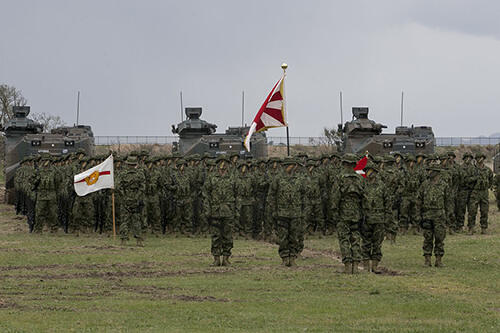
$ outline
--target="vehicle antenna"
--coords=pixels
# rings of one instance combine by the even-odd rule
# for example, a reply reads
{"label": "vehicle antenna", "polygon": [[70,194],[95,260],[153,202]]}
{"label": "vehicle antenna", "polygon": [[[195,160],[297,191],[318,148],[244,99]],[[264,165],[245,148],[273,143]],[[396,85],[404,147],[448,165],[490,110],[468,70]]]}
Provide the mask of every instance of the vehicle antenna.
{"label": "vehicle antenna", "polygon": [[340,113],[341,123],[343,126],[343,100],[342,91],[340,91]]}
{"label": "vehicle antenna", "polygon": [[401,115],[400,126],[403,126],[403,119],[404,103],[404,91],[402,91],[401,94]]}
{"label": "vehicle antenna", "polygon": [[181,90],[180,92],[180,103],[181,119],[181,123],[184,119],[183,118],[183,95]]}
{"label": "vehicle antenna", "polygon": [[243,128],[244,124],[244,96],[245,98],[244,93],[244,91],[242,91],[242,116],[241,125]]}
{"label": "vehicle antenna", "polygon": [[79,123],[79,118],[80,102],[80,91],[78,91],[77,96],[77,115],[76,124],[78,127]]}

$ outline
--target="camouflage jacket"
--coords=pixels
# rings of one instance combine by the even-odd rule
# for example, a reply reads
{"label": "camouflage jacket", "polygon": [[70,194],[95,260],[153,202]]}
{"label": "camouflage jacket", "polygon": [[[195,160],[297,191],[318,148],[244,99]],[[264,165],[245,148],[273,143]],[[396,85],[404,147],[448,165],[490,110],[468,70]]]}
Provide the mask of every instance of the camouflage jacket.
{"label": "camouflage jacket", "polygon": [[213,218],[234,218],[238,216],[238,209],[239,205],[237,197],[236,184],[234,177],[231,173],[226,173],[223,177],[217,172],[209,174],[206,179],[202,191],[203,213],[206,217]]}
{"label": "camouflage jacket", "polygon": [[387,223],[392,217],[392,206],[388,188],[385,184],[382,177],[378,174],[372,179],[367,179],[364,188],[364,196],[362,200],[362,205],[366,223],[370,224],[381,223]]}
{"label": "camouflage jacket", "polygon": [[449,202],[450,198],[449,193],[449,185],[440,175],[436,182],[434,182],[430,179],[426,180],[421,186],[418,193],[417,208],[417,217],[418,215],[422,222],[423,220],[448,218],[447,208],[450,207]]}
{"label": "camouflage jacket", "polygon": [[493,173],[489,167],[483,165],[483,167],[481,167],[477,166],[475,170],[475,184],[473,190],[478,191],[482,191],[490,189],[493,185],[493,180],[494,176]]}
{"label": "camouflage jacket", "polygon": [[303,213],[305,189],[303,179],[302,177],[296,174],[288,175],[283,172],[274,173],[274,177],[270,186],[269,191],[268,198],[270,214],[275,218],[297,218],[302,219],[304,212]]}
{"label": "camouflage jacket", "polygon": [[361,222],[364,216],[363,211],[362,201],[364,197],[364,179],[360,176],[352,171],[345,171],[343,174],[339,184],[339,195],[337,195],[338,203],[334,203],[338,208],[339,219],[342,221],[353,222]]}

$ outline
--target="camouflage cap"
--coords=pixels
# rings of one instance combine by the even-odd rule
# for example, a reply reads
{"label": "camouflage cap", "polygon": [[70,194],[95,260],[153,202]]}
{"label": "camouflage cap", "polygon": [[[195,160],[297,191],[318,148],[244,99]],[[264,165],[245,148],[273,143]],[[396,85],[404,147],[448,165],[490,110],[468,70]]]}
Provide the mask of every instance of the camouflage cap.
{"label": "camouflage cap", "polygon": [[148,150],[144,149],[143,148],[140,152],[140,156],[149,156],[150,154],[150,152]]}
{"label": "camouflage cap", "polygon": [[456,155],[454,151],[448,151],[447,153],[448,157],[456,157]]}
{"label": "camouflage cap", "polygon": [[366,166],[365,169],[367,170],[371,169],[377,171],[378,173],[379,169],[378,166],[373,162],[372,161],[368,161]]}
{"label": "camouflage cap", "polygon": [[40,154],[40,160],[43,161],[52,160],[52,158],[50,154],[48,153],[44,153]]}
{"label": "camouflage cap", "polygon": [[349,153],[342,155],[342,162],[349,163],[357,163],[358,159],[355,154]]}
{"label": "camouflage cap", "polygon": [[481,152],[477,152],[479,153],[476,153],[475,158],[476,160],[481,158],[485,159],[486,157],[487,156],[483,153]]}
{"label": "camouflage cap", "polygon": [[471,152],[465,152],[463,155],[462,159],[465,160],[463,159],[469,158],[473,158],[473,156]]}
{"label": "camouflage cap", "polygon": [[298,159],[293,157],[285,157],[281,163],[281,165],[302,165]]}
{"label": "camouflage cap", "polygon": [[428,156],[426,154],[422,152],[418,152],[416,155],[416,158],[421,157],[425,158]]}
{"label": "camouflage cap", "polygon": [[405,156],[405,161],[410,162],[415,162],[416,160],[415,156],[411,154],[409,154]]}
{"label": "camouflage cap", "polygon": [[131,165],[136,165],[138,164],[138,160],[136,155],[131,155],[127,156],[127,157],[125,161],[126,164]]}
{"label": "camouflage cap", "polygon": [[395,160],[394,156],[390,155],[386,155],[384,156],[383,157],[383,161],[386,163],[391,163],[395,162]]}

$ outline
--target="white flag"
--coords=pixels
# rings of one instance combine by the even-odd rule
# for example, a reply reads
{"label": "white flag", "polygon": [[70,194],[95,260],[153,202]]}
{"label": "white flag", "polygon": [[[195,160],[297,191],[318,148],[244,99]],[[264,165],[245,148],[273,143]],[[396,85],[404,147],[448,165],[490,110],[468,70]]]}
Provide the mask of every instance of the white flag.
{"label": "white flag", "polygon": [[90,193],[103,189],[111,188],[112,190],[114,187],[114,180],[113,159],[113,155],[110,155],[105,161],[98,165],[92,168],[74,176],[74,183],[75,191],[78,196],[84,196]]}

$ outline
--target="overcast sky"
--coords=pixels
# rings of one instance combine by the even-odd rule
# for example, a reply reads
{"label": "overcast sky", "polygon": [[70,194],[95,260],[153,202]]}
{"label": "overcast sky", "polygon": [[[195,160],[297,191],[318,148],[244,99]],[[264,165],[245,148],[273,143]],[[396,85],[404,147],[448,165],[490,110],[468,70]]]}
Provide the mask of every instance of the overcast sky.
{"label": "overcast sky", "polygon": [[[241,91],[245,91],[245,120],[250,123],[262,102],[282,73],[280,63],[288,62],[286,89],[290,136],[319,136],[324,126],[335,127],[340,120],[339,91],[344,93],[344,119],[351,118],[351,106],[369,106],[371,118],[388,125],[389,131],[399,124],[401,90],[405,93],[405,125],[431,125],[437,136],[479,136],[500,132],[500,1],[471,0],[315,1],[232,0],[222,1],[117,0],[53,1],[0,0],[0,82],[20,88],[34,111],[59,115],[70,125],[76,121],[76,94],[81,91],[81,123],[90,124],[96,135],[171,135],[171,125],[180,121],[179,91],[183,92],[185,106],[203,106],[203,119],[218,124],[218,131],[224,131],[227,126],[241,124]],[[280,137],[286,132],[282,129],[271,129],[267,135]]]}

